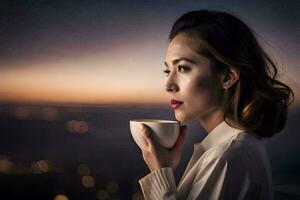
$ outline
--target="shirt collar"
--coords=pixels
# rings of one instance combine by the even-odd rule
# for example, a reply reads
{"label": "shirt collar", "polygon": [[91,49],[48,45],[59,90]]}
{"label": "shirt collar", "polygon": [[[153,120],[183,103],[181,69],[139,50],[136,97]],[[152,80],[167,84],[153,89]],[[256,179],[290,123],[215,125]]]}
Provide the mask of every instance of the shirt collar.
{"label": "shirt collar", "polygon": [[245,130],[241,130],[233,127],[229,125],[223,120],[220,124],[215,127],[203,140],[199,143],[194,144],[194,149],[199,147],[200,145],[206,152],[206,150],[223,142],[231,138],[235,138],[239,133],[244,132],[245,132]]}

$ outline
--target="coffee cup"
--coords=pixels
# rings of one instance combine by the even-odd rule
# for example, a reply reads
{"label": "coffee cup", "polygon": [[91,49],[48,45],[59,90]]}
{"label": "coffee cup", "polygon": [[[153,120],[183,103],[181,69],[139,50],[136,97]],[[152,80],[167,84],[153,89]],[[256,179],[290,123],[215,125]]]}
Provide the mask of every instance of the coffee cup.
{"label": "coffee cup", "polygon": [[178,138],[180,130],[180,122],[176,121],[159,119],[133,119],[135,120],[130,120],[130,130],[133,138],[136,143],[139,147],[141,150],[145,144],[145,138],[142,133],[140,126],[142,123],[145,124],[148,129],[148,130],[152,135],[154,140],[158,142],[159,144],[168,149],[172,148],[175,144]]}

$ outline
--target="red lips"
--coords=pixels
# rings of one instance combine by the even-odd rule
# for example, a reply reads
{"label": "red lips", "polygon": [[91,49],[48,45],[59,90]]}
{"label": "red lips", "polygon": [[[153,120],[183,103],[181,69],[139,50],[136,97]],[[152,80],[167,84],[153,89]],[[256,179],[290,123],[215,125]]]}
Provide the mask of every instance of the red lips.
{"label": "red lips", "polygon": [[174,109],[177,108],[182,104],[184,103],[176,100],[177,99],[173,99],[170,101],[171,105]]}
{"label": "red lips", "polygon": [[184,103],[176,100],[177,99],[172,99],[171,102],[171,104],[173,104]]}

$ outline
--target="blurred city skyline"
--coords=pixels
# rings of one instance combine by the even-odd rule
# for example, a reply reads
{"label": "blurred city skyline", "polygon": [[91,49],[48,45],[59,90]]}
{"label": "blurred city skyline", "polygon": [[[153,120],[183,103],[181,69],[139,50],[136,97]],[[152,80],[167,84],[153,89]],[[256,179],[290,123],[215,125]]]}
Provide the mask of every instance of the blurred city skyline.
{"label": "blurred city skyline", "polygon": [[296,36],[299,19],[299,1],[236,1],[230,4],[220,1],[175,1],[171,3],[163,1],[146,1],[107,2],[94,0],[88,1],[42,1],[27,0],[29,1],[1,1],[0,16],[1,42],[0,55],[0,103],[70,103],[93,104],[169,104],[169,96],[164,90],[165,79],[163,63],[166,55],[168,35],[172,25],[179,16],[189,11],[199,9],[213,9],[227,11],[236,15],[248,24],[256,33],[261,43],[278,64],[278,68],[281,80],[292,88],[296,94],[296,103],[300,103],[300,81],[298,77],[300,73],[297,63],[299,62],[298,51],[299,38]]}

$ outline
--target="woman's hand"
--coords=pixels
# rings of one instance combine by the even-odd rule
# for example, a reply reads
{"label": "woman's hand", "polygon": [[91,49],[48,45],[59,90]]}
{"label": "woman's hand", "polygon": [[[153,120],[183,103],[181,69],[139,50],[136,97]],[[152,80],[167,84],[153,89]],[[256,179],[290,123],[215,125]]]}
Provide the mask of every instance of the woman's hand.
{"label": "woman's hand", "polygon": [[185,141],[187,130],[187,126],[185,125],[181,126],[179,136],[174,146],[170,149],[168,149],[162,146],[156,141],[154,139],[150,132],[148,127],[144,124],[141,124],[141,128],[142,132],[144,135],[146,143],[142,150],[143,157],[151,172],[157,169],[159,169],[165,167],[171,167],[174,172],[181,159],[182,148]]}

